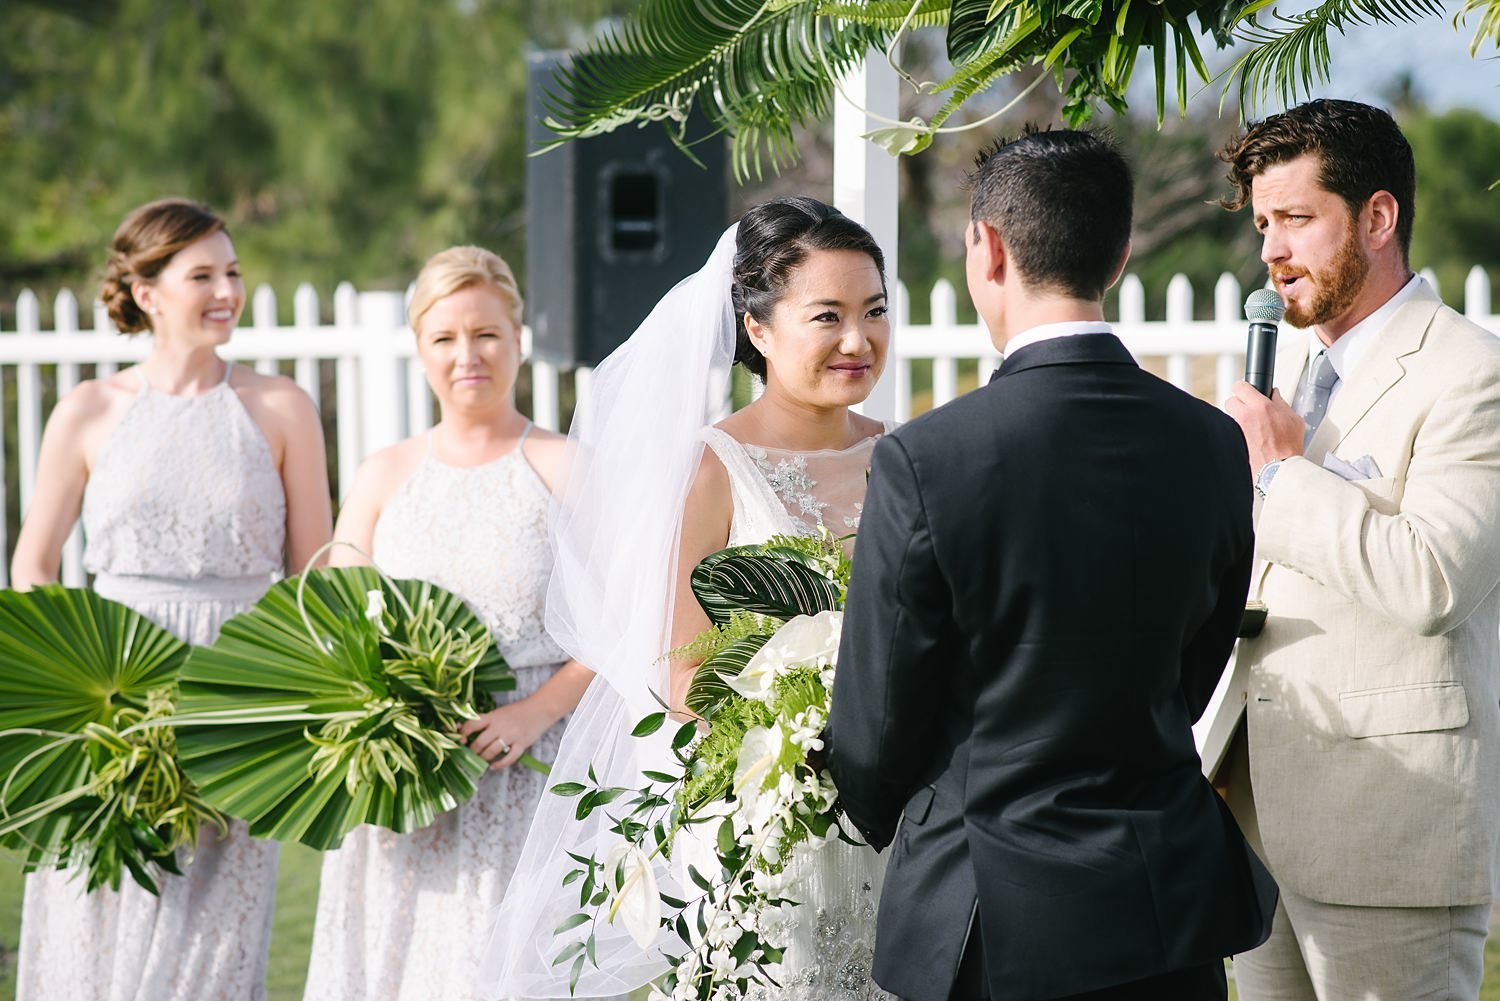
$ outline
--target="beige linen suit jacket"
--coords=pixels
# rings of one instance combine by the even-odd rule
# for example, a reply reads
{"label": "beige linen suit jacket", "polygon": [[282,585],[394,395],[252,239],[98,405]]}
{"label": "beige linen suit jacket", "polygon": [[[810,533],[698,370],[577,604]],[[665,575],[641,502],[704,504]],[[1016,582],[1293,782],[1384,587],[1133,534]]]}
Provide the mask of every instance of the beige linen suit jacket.
{"label": "beige linen suit jacket", "polygon": [[[1257,514],[1257,565],[1251,588],[1270,608],[1264,631],[1239,645],[1255,817],[1269,868],[1283,887],[1325,903],[1372,906],[1457,906],[1490,901],[1500,839],[1500,408],[1500,339],[1446,308],[1425,283],[1375,336],[1361,365],[1338,392],[1304,456],[1284,461]],[[1306,339],[1295,336],[1278,358],[1277,386],[1289,401],[1307,363]],[[1346,480],[1323,466],[1329,453],[1357,466],[1367,456],[1379,472],[1374,478]]]}

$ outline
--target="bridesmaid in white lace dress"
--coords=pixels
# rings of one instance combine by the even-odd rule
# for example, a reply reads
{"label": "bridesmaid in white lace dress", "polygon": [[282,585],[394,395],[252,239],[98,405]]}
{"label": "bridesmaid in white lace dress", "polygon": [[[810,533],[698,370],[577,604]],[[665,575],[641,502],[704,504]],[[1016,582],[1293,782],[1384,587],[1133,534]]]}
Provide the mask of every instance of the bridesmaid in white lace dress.
{"label": "bridesmaid in white lace dress", "polygon": [[[552,561],[546,534],[549,494],[562,470],[565,438],[533,427],[514,407],[513,389],[520,360],[521,299],[509,266],[479,247],[455,247],[430,259],[417,280],[409,310],[422,364],[442,411],[435,428],[376,454],[363,465],[340,516],[335,537],[359,547],[389,576],[424,578],[455,592],[486,622],[518,679],[517,691],[498,695],[499,707],[465,726],[474,750],[493,764],[472,800],[422,830],[402,836],[376,827],[361,827],[325,859],[306,994],[307,1001],[452,1001],[470,997],[493,908],[500,902],[543,786],[543,776],[515,764],[526,750],[548,761],[555,752],[560,720],[575,706],[591,674],[564,655],[543,629],[543,604]],[[335,547],[334,562],[360,562],[353,550]]]}
{"label": "bridesmaid in white lace dress", "polygon": [[[331,520],[321,425],[310,399],[287,378],[263,376],[217,357],[240,316],[246,294],[232,243],[221,219],[197,203],[169,200],[144,205],[125,220],[115,236],[102,297],[121,332],[151,331],[151,353],[141,365],[80,385],[56,406],[44,434],[34,494],[14,555],[11,579],[19,589],[57,580],[62,546],[81,510],[87,567],[100,594],[129,605],[192,645],[211,643],[225,620],[247,609],[288,566],[295,570],[329,537]],[[125,878],[120,889],[84,893],[81,878],[66,870],[35,873],[26,879],[17,996],[22,1001],[257,1001],[262,998],[275,886],[277,844],[251,839],[237,821],[225,839],[206,828],[182,877],[163,875],[157,898]]]}

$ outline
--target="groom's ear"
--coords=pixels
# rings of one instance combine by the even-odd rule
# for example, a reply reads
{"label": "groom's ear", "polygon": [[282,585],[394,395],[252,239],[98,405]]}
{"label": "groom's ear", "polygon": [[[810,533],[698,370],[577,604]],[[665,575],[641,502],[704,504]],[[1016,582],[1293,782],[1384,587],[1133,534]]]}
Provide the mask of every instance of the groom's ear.
{"label": "groom's ear", "polygon": [[976,255],[980,273],[983,280],[997,284],[1003,283],[1008,260],[1007,249],[998,231],[989,223],[982,221],[973,221],[971,225],[974,245],[971,249]]}

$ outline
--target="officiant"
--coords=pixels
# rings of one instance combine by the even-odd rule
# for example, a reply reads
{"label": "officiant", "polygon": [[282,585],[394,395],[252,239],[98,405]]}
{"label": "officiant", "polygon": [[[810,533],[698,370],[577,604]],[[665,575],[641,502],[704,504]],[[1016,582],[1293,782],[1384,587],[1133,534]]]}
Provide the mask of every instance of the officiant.
{"label": "officiant", "polygon": [[1271,610],[1260,636],[1242,641],[1239,658],[1247,673],[1245,718],[1220,775],[1234,811],[1283,891],[1269,942],[1234,960],[1242,1001],[1311,1001],[1330,998],[1477,999],[1500,840],[1500,589],[1500,340],[1447,307],[1409,264],[1415,186],[1412,150],[1388,113],[1356,102],[1318,99],[1256,124],[1222,152],[1235,192],[1226,207],[1251,206],[1271,279],[1286,303],[1286,319],[1307,333],[1284,336],[1271,399],[1240,382],[1227,408],[1243,428],[1258,494],[1257,557],[1252,589]]}

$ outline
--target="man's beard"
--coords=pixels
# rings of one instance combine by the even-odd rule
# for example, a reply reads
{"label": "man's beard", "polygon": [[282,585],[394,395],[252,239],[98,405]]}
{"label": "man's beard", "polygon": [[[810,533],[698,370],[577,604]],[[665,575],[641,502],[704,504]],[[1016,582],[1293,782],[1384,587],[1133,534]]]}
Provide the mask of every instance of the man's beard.
{"label": "man's beard", "polygon": [[1370,263],[1362,253],[1352,224],[1346,239],[1327,266],[1313,274],[1300,269],[1271,267],[1271,277],[1277,281],[1285,275],[1302,275],[1302,281],[1312,281],[1314,294],[1306,304],[1286,300],[1285,321],[1299,328],[1306,328],[1327,322],[1348,310],[1357,298],[1370,270]]}

